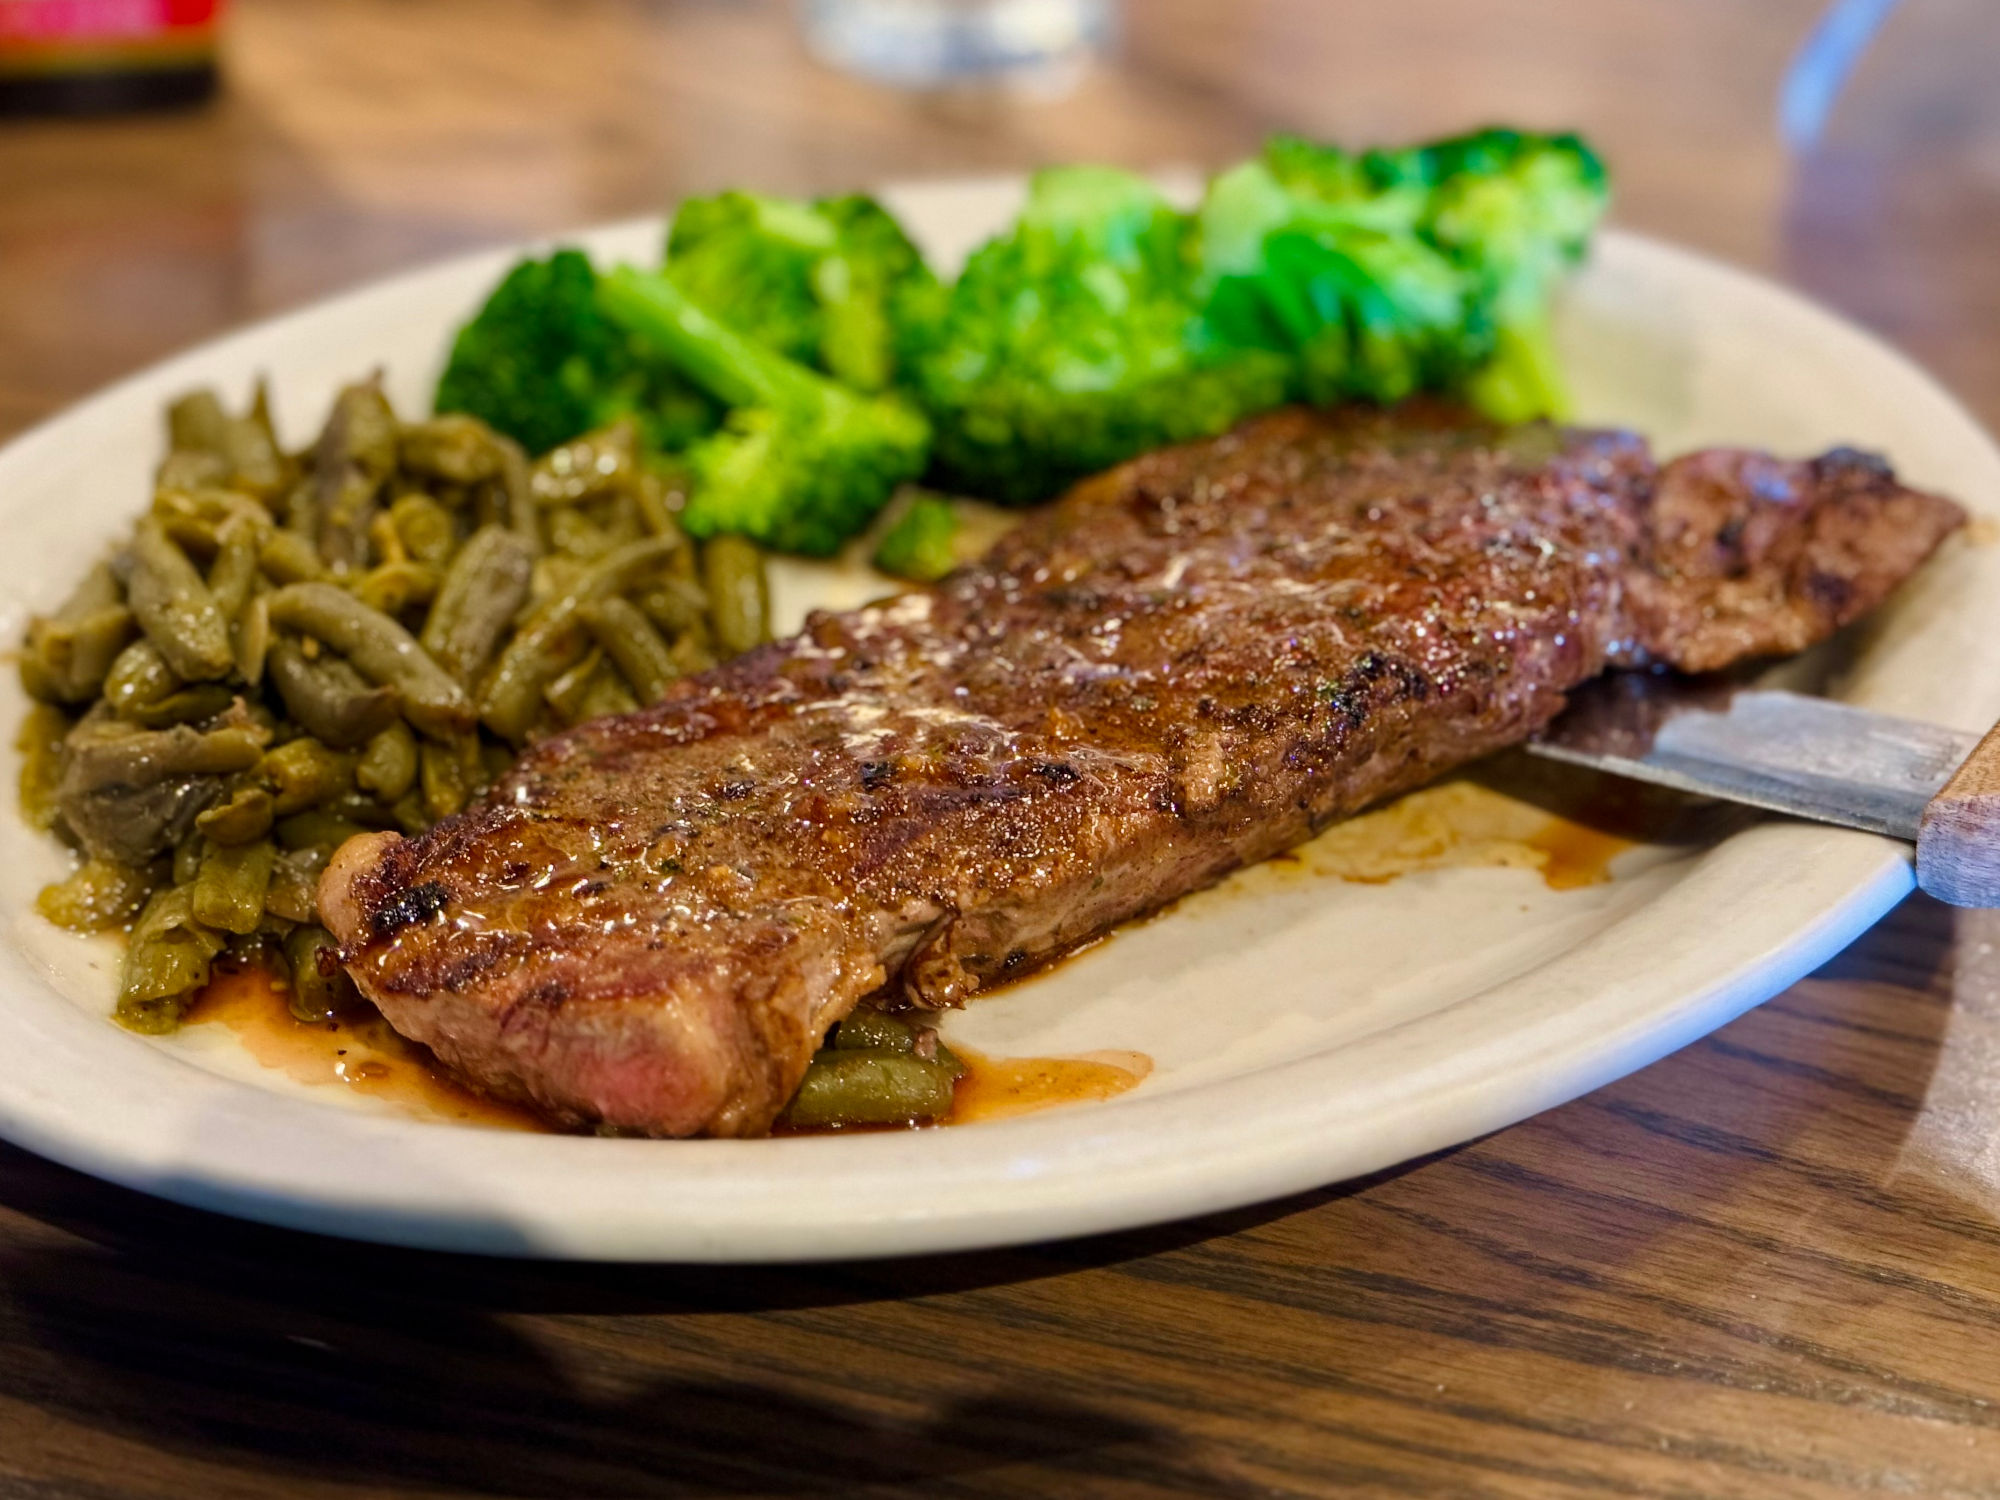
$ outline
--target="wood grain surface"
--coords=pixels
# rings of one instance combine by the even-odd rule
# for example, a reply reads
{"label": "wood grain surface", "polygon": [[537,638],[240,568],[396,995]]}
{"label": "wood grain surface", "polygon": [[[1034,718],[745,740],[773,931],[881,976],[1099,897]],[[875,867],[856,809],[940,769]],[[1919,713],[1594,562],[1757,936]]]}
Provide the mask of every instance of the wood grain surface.
{"label": "wood grain surface", "polygon": [[[1380,1178],[1170,1228],[1016,1252],[805,1270],[608,1269],[497,1263],[374,1249],[249,1227],[135,1197],[0,1146],[0,1497],[923,1495],[1729,1496],[2000,1495],[2000,917],[1914,900],[1814,978],[1658,1066],[1531,1122]],[[1587,128],[1617,164],[1621,218],[1783,276],[1877,328],[1936,370],[1990,426],[2000,417],[2000,15],[1990,0],[1905,0],[1814,149],[1788,157],[1773,127],[1778,80],[1817,12],[1816,0],[1131,0],[1121,55],[1060,101],[905,98],[821,71],[801,55],[783,5],[715,0],[242,0],[233,17],[228,95],[197,115],[0,127],[0,434],[18,429],[129,369],[222,327],[451,250],[639,211],[723,183],[795,191],[1089,156],[1140,165],[1221,162],[1275,126],[1370,140],[1501,119]]]}

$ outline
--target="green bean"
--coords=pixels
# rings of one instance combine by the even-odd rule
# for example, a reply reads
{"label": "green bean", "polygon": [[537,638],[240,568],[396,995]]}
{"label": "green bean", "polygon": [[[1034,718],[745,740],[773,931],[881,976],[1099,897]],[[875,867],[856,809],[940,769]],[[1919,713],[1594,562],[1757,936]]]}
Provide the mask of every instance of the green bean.
{"label": "green bean", "polygon": [[190,836],[182,839],[172,852],[169,873],[170,884],[180,887],[190,887],[198,873],[203,842],[199,836]]}
{"label": "green bean", "polygon": [[915,1048],[915,1029],[900,1019],[872,1007],[862,1007],[853,1011],[834,1028],[826,1043],[832,1048],[850,1050],[859,1049],[909,1053]]}
{"label": "green bean", "polygon": [[478,419],[464,414],[447,414],[403,425],[400,436],[400,457],[404,467],[457,484],[473,484],[496,477],[500,469],[501,457],[494,430]]}
{"label": "green bean", "polygon": [[415,737],[406,725],[398,720],[376,734],[363,750],[355,772],[357,784],[387,804],[395,804],[416,782],[419,766],[419,749]]}
{"label": "green bean", "polygon": [[668,645],[641,609],[619,595],[588,602],[578,610],[582,621],[631,686],[641,704],[658,703],[679,672]]}
{"label": "green bean", "polygon": [[349,839],[367,832],[365,828],[350,820],[320,809],[312,809],[283,818],[275,827],[276,836],[283,849],[293,852],[318,851],[328,855]]}
{"label": "green bean", "polygon": [[37,703],[31,706],[18,728],[14,743],[22,758],[18,784],[19,799],[24,815],[31,825],[44,832],[54,829],[60,817],[59,789],[62,773],[64,742],[71,728],[67,716],[52,706]]}
{"label": "green bean", "polygon": [[377,484],[389,478],[398,464],[401,428],[377,380],[372,379],[344,387],[336,399],[314,449],[314,462],[317,469],[340,469],[351,465]]}
{"label": "green bean", "polygon": [[62,794],[108,787],[139,787],[186,775],[228,774],[249,769],[263,758],[264,733],[254,725],[227,724],[201,732],[184,724],[157,731],[135,729],[98,710],[68,736]]}
{"label": "green bean", "polygon": [[531,488],[529,461],[521,446],[509,437],[494,434],[502,458],[496,484],[502,504],[502,514],[506,523],[529,549],[531,555],[538,556],[545,547],[535,501]]}
{"label": "green bean", "polygon": [[171,449],[224,454],[229,418],[218,396],[211,388],[200,388],[186,393],[169,404],[166,416]]}
{"label": "green bean", "polygon": [[316,903],[317,875],[324,864],[314,858],[314,851],[294,851],[280,854],[275,861],[265,900],[266,913],[294,923],[309,923],[318,921]]}
{"label": "green bean", "polygon": [[234,622],[246,605],[256,584],[259,569],[260,533],[255,526],[239,518],[233,518],[223,524],[218,533],[218,550],[207,579],[210,594],[225,617]]}
{"label": "green bean", "polygon": [[131,709],[128,716],[132,722],[145,729],[164,729],[177,725],[196,724],[210,720],[225,712],[236,699],[229,687],[219,683],[203,683],[186,686],[155,701]]}
{"label": "green bean", "polygon": [[711,538],[702,546],[701,559],[715,641],[725,657],[743,652],[770,639],[769,606],[761,553],[755,544],[744,538],[726,534]]}
{"label": "green bean", "polygon": [[276,791],[274,811],[280,818],[327,802],[353,789],[357,757],[332,750],[314,739],[301,737],[271,750],[263,756],[263,769]]}
{"label": "green bean", "polygon": [[584,716],[583,703],[593,678],[600,668],[604,659],[602,650],[594,648],[589,650],[571,666],[557,675],[544,690],[543,697],[564,725],[578,723]]}
{"label": "green bean", "polygon": [[320,810],[348,820],[365,829],[378,830],[392,826],[395,822],[393,811],[377,798],[357,789],[341,795],[321,806]]}
{"label": "green bean", "polygon": [[491,525],[473,534],[446,571],[424,626],[420,643],[455,681],[470,687],[486,664],[528,593],[533,558],[516,533]]}
{"label": "green bean", "polygon": [[627,682],[610,661],[602,661],[589,680],[579,705],[579,721],[635,712],[639,707],[639,700]]}
{"label": "green bean", "polygon": [[213,959],[224,947],[224,937],[194,919],[189,891],[183,887],[167,887],[153,894],[136,921],[126,955],[120,996],[115,1014],[118,1021],[132,1030],[156,1034],[176,1028],[197,991],[209,981]]}
{"label": "green bean", "polygon": [[238,934],[254,933],[263,915],[265,898],[277,854],[275,846],[266,838],[249,843],[224,845],[205,840],[191,894],[191,910],[195,919],[206,926]]}
{"label": "green bean", "polygon": [[587,562],[592,562],[617,549],[640,539],[647,534],[629,497],[619,495],[608,500],[561,508],[550,512],[547,524],[550,546],[557,551]]}
{"label": "green bean", "polygon": [[447,736],[471,727],[473,708],[465,692],[399,623],[326,582],[287,585],[268,596],[272,623],[310,634],[346,657],[365,678],[396,690],[405,714],[417,728],[431,735]]}
{"label": "green bean", "polygon": [[55,613],[31,621],[21,662],[22,683],[31,696],[45,702],[86,702],[96,694],[113,660],[133,633],[133,621],[112,568],[102,563],[93,566]]}
{"label": "green bean", "polygon": [[683,675],[691,675],[708,670],[718,662],[705,631],[690,630],[675,640],[671,649],[676,664]]}
{"label": "green bean", "polygon": [[559,644],[575,629],[577,613],[583,604],[631,589],[659,567],[680,545],[677,538],[659,537],[636,542],[608,556],[584,573],[570,588],[542,603],[504,648],[485,681],[480,701],[480,719],[502,738],[519,743],[540,716],[541,693],[565,667]]}
{"label": "green bean", "polygon": [[786,1123],[803,1128],[905,1124],[943,1118],[952,1109],[955,1072],[951,1065],[893,1051],[861,1048],[825,1050],[815,1056],[783,1117]]}
{"label": "green bean", "polygon": [[259,591],[250,598],[234,623],[232,633],[238,672],[251,687],[259,686],[263,678],[272,637],[269,613],[268,593]]}
{"label": "green bean", "polygon": [[300,926],[284,938],[283,949],[292,974],[292,1013],[304,1022],[325,1022],[359,1005],[359,996],[338,960],[338,945],[324,927],[309,924]]}
{"label": "green bean", "polygon": [[21,679],[25,690],[37,700],[52,703],[84,703],[96,696],[112,664],[133,636],[134,614],[122,604],[111,604],[76,617],[39,619],[31,622],[20,661]]}
{"label": "green bean", "polygon": [[319,554],[336,574],[365,567],[369,548],[369,530],[377,511],[379,483],[353,464],[337,468],[317,470],[315,479],[318,522],[316,538]]}
{"label": "green bean", "polygon": [[477,736],[468,734],[458,737],[453,743],[425,742],[420,750],[420,780],[425,809],[433,821],[459,812],[482,782],[484,768],[479,758]]}
{"label": "green bean", "polygon": [[223,450],[232,467],[231,484],[267,502],[281,493],[290,477],[290,467],[269,422],[268,409],[253,403],[251,410],[243,417],[229,419],[223,434]]}
{"label": "green bean", "polygon": [[409,559],[382,563],[349,583],[349,588],[358,600],[392,618],[401,615],[414,605],[427,603],[433,599],[439,587],[440,575],[437,569]]}
{"label": "green bean", "polygon": [[446,567],[457,545],[455,524],[450,513],[431,496],[412,492],[395,499],[388,512],[390,522],[399,540],[411,558],[439,569]]}
{"label": "green bean", "polygon": [[[666,577],[652,585],[633,591],[633,600],[667,637],[676,638],[691,629],[699,628],[707,632],[708,597],[697,582],[677,577]],[[682,548],[675,557],[691,554],[692,548]]]}
{"label": "green bean", "polygon": [[535,461],[530,472],[531,495],[540,506],[568,506],[611,491],[622,491],[637,477],[636,430],[630,422],[620,422],[560,445]]}
{"label": "green bean", "polygon": [[391,805],[390,812],[396,827],[409,836],[420,834],[430,827],[432,821],[421,789],[414,787]]}
{"label": "green bean", "polygon": [[182,685],[165,658],[149,639],[142,636],[125,647],[112,664],[103,683],[102,695],[114,711],[127,717],[166,698]]}
{"label": "green bean", "polygon": [[221,550],[225,533],[233,524],[249,527],[259,546],[272,529],[270,513],[250,497],[228,489],[210,487],[156,492],[151,512],[177,544],[208,556]]}
{"label": "green bean", "polygon": [[151,893],[157,876],[147,868],[96,858],[88,858],[65,880],[45,886],[37,897],[36,908],[43,917],[57,925],[79,932],[100,932],[117,928],[129,920]]}
{"label": "green bean", "polygon": [[223,676],[234,666],[227,621],[204,580],[156,516],[142,517],[135,530],[128,593],[130,605],[142,628],[181,679],[202,682]]}
{"label": "green bean", "polygon": [[274,821],[275,803],[271,791],[256,785],[237,787],[228,801],[209,808],[196,816],[195,827],[213,843],[221,845],[245,844],[262,839],[268,834]]}
{"label": "green bean", "polygon": [[229,483],[232,478],[230,460],[220,453],[177,448],[166,455],[155,470],[154,481],[156,494],[186,492],[217,487]]}
{"label": "green bean", "polygon": [[365,743],[396,719],[399,701],[393,689],[368,684],[347,662],[325,653],[312,661],[293,639],[281,636],[272,642],[266,660],[270,676],[292,717],[313,736],[334,749],[352,749]]}
{"label": "green bean", "polygon": [[280,584],[316,581],[324,577],[326,571],[311,542],[295,530],[275,531],[263,540],[260,551],[260,562],[265,572]]}

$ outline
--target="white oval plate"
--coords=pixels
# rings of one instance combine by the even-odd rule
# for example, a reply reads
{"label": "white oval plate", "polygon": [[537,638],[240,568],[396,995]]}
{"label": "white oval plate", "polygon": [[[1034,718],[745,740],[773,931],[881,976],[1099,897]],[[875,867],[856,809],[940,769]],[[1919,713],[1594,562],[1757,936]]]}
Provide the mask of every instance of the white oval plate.
{"label": "white oval plate", "polygon": [[[1636,1069],[1718,1026],[1813,969],[1911,888],[1905,849],[1863,834],[1770,821],[1704,850],[1634,850],[1611,883],[1555,894],[1531,870],[1436,870],[1379,886],[1276,880],[1210,894],[950,1019],[949,1037],[1000,1056],[1138,1049],[1157,1064],[1148,1082],[1116,1100],[975,1126],[907,1133],[735,1142],[649,1142],[519,1134],[427,1123],[259,1070],[213,1026],[157,1043],[108,1022],[114,955],[105,945],[60,935],[32,914],[33,892],[64,868],[61,853],[9,815],[0,822],[0,1136],[98,1176],[193,1205],[334,1234],[455,1250],[613,1260],[763,1261],[909,1253],[1004,1244],[1127,1227],[1244,1204],[1385,1167],[1522,1119]],[[1632,425],[1666,454],[1698,443],[1743,442],[1796,454],[1845,441],[1887,452],[1911,480],[2000,513],[2000,454],[1957,405],[1899,355],[1789,293],[1665,245],[1611,232],[1565,299],[1560,330],[1584,420]],[[421,411],[450,333],[519,251],[507,249],[403,276],[221,339],[120,384],[0,452],[0,637],[12,642],[29,610],[48,607],[145,502],[164,401],[188,385],[211,382],[236,399],[268,371],[288,438],[309,434],[340,382],[381,365],[400,410]],[[1980,729],[2000,710],[2000,549],[1957,543],[1871,629],[1843,692],[1874,707]],[[927,246],[950,262],[1010,214],[1018,183],[925,185],[889,195]],[[788,567],[779,581],[779,613],[853,600],[866,581]],[[600,259],[651,259],[662,227],[648,220],[578,236]],[[24,706],[8,673],[0,721],[12,725]]]}

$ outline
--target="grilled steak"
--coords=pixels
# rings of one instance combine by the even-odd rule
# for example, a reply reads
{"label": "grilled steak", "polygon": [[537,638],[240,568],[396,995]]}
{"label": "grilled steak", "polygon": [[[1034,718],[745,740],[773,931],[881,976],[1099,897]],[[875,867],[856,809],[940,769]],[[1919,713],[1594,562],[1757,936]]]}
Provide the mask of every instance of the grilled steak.
{"label": "grilled steak", "polygon": [[374,834],[345,845],[323,880],[321,903],[352,975],[395,1027],[492,1092],[532,1102],[554,1119],[670,1135],[767,1131],[828,1028],[871,991],[930,1007],[953,1004],[1377,801],[1523,738],[1559,712],[1566,691],[1611,666],[1662,663],[1694,671],[1805,646],[1878,603],[1963,517],[1950,502],[1900,487],[1879,460],[1842,450],[1802,464],[1719,450],[1656,467],[1641,440],[1623,433],[1491,428],[1441,410],[1412,407],[1386,415],[1281,411],[1216,440],[1154,453],[1086,483],[939,586],[851,612],[816,614],[803,632],[687,682],[657,708],[580,727],[534,747],[480,804],[416,839]]}

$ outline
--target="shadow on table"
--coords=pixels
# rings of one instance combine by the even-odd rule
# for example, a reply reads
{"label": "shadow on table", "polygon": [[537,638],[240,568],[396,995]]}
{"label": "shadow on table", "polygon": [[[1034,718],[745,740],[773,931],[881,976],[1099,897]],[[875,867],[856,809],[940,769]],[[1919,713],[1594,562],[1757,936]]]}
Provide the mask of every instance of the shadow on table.
{"label": "shadow on table", "polygon": [[[869,1310],[869,1304],[958,1298],[1184,1249],[1367,1187],[1366,1182],[1178,1225],[1027,1249],[898,1261],[758,1268],[601,1266],[491,1260],[363,1245],[244,1224],[124,1193],[0,1147],[0,1200],[84,1241],[0,1249],[0,1393],[93,1430],[258,1476],[446,1488],[501,1495],[819,1494],[863,1485],[911,1487],[1011,1466],[1031,1466],[1038,1483],[1102,1475],[1228,1497],[1242,1486],[1206,1470],[1171,1425],[1146,1423],[1092,1403],[1082,1377],[1017,1389],[998,1373],[978,1395],[943,1394],[981,1383],[977,1346],[990,1340],[1089,1339],[1075,1305],[1037,1318],[1031,1297],[981,1299],[978,1305]],[[718,1330],[715,1314],[762,1314]],[[1160,1296],[1135,1279],[1119,1296]]]}

